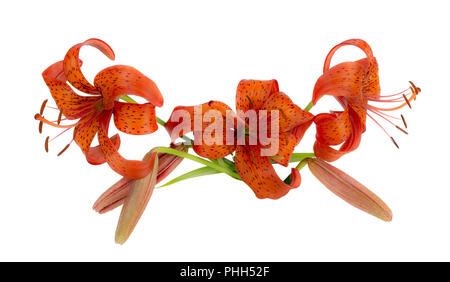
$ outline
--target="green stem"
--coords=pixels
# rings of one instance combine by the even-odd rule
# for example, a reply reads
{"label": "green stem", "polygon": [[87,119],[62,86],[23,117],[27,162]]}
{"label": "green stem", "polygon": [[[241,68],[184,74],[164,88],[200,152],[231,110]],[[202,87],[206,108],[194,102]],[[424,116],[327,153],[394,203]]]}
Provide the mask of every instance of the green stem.
{"label": "green stem", "polygon": [[300,171],[307,163],[307,161],[305,161],[309,158],[306,158],[300,162],[299,163],[296,167],[296,169]]}
{"label": "green stem", "polygon": [[119,98],[126,102],[131,103],[137,103],[137,101],[136,101],[127,95],[122,95],[120,96],[119,97]]}
{"label": "green stem", "polygon": [[156,119],[157,123],[161,125],[161,126],[165,126],[166,123],[161,119],[158,117],[156,117]]}
{"label": "green stem", "polygon": [[[300,171],[307,163],[306,159],[307,160],[309,158],[315,157],[315,154],[313,153],[301,153],[302,157],[304,156],[304,158],[300,161],[296,167],[296,169]],[[289,174],[284,181],[286,184],[290,184],[292,179],[292,174]]]}
{"label": "green stem", "polygon": [[304,108],[304,112],[305,111],[309,112],[314,105],[313,104],[311,100],[308,105]]}
{"label": "green stem", "polygon": [[193,161],[197,162],[215,169],[218,171],[223,172],[227,174],[236,179],[240,179],[239,175],[235,172],[231,170],[226,167],[222,166],[217,163],[212,162],[207,160],[178,150],[166,147],[157,147],[151,150],[151,152],[167,153],[168,154],[175,155],[180,157],[189,159]]}

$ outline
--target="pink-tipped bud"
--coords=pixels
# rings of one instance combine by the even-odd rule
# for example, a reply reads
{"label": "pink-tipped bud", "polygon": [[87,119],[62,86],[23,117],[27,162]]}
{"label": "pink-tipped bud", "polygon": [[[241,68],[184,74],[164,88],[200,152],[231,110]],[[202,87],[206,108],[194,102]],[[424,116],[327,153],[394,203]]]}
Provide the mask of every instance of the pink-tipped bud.
{"label": "pink-tipped bud", "polygon": [[[152,153],[145,156],[143,160],[153,162],[154,167],[150,174],[140,180],[135,180],[124,177],[113,185],[98,198],[93,207],[94,210],[102,214],[122,205],[123,206],[116,232],[116,242],[122,244],[127,240],[136,225],[146,206],[154,189],[155,185],[161,181],[171,173],[181,162],[183,158],[164,153]],[[187,152],[188,148],[182,144],[171,144],[170,147],[180,151]]]}
{"label": "pink-tipped bud", "polygon": [[[161,182],[164,179],[172,172],[173,172],[178,165],[182,162],[183,158],[173,155],[165,153],[160,153],[159,155],[158,153],[159,163],[157,181],[157,183]],[[182,143],[178,144],[173,144],[173,143],[169,146],[172,148],[183,152],[187,152],[188,148],[183,144]]]}
{"label": "pink-tipped bud", "polygon": [[314,176],[331,191],[338,196],[350,204],[368,213],[385,221],[392,221],[392,213],[389,207],[376,195],[363,185],[342,171],[326,162],[316,158],[312,158],[307,161],[310,169]]}
{"label": "pink-tipped bud", "polygon": [[119,244],[124,244],[131,234],[144,211],[149,201],[154,189],[156,182],[158,167],[158,157],[156,153],[152,153],[148,162],[153,162],[153,168],[150,174],[141,179],[134,181],[130,187],[130,191],[123,204],[123,207],[121,212],[116,230],[115,241]]}

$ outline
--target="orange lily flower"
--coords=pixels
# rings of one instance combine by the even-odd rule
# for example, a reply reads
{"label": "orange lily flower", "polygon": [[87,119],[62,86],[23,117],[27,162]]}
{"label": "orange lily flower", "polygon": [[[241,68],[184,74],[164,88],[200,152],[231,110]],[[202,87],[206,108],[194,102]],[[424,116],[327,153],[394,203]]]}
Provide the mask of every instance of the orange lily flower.
{"label": "orange lily flower", "polygon": [[[385,112],[397,110],[407,105],[411,107],[410,102],[415,99],[420,90],[413,84],[402,92],[392,95],[380,95],[380,89],[378,73],[378,65],[370,47],[366,42],[360,39],[349,39],[332,48],[325,60],[323,74],[317,81],[314,88],[312,101],[315,105],[321,96],[326,95],[334,96],[344,109],[343,111],[334,111],[329,114],[323,113],[316,116],[314,120],[317,128],[316,139],[314,150],[316,156],[330,162],[336,160],[345,154],[354,150],[359,146],[362,134],[365,130],[366,116],[374,120],[398,147],[395,141],[374,117],[380,117],[393,125],[398,129],[407,134],[405,130],[394,123],[390,119],[401,119],[387,114]],[[365,52],[366,57],[357,61],[340,63],[330,69],[331,58],[339,48],[346,45],[356,46]],[[385,108],[372,105],[368,102],[396,103],[395,106]],[[342,144],[337,151],[330,146]],[[402,114],[401,118],[406,128],[406,123]]]}
{"label": "orange lily flower", "polygon": [[[94,79],[94,85],[90,84],[81,72],[81,62],[79,58],[80,47],[87,45],[97,48],[111,60],[115,58],[114,52],[108,44],[98,39],[90,39],[69,49],[63,61],[57,62],[46,69],[42,75],[60,112],[60,115],[57,122],[50,121],[43,117],[43,113],[47,100],[43,103],[40,113],[35,115],[36,119],[40,121],[39,128],[41,132],[43,123],[65,130],[74,129],[73,139],[58,155],[62,154],[69,146],[72,141],[76,141],[90,164],[100,164],[107,162],[112,169],[118,173],[129,178],[138,179],[148,175],[152,169],[152,163],[144,161],[128,160],[122,157],[118,152],[120,144],[120,139],[118,135],[108,138],[108,130],[111,117],[114,116],[115,126],[121,131],[129,134],[140,135],[152,133],[157,130],[155,111],[155,106],[163,106],[163,98],[155,83],[133,67],[122,65],[111,66],[99,72]],[[118,96],[126,94],[136,95],[144,98],[149,102],[144,104],[123,103],[118,101]],[[91,143],[96,134],[98,135],[99,146],[91,147]],[[80,97],[69,85],[89,95]],[[64,125],[60,124],[61,120],[76,120],[74,124]],[[45,147],[48,152],[49,137],[47,137]]]}
{"label": "orange lily flower", "polygon": [[[203,118],[209,110],[215,110],[221,113],[224,126],[227,122],[226,118],[227,112],[232,112],[230,107],[221,102],[213,101],[200,105],[202,122],[201,132],[196,133],[193,120],[195,113],[194,106],[187,107],[183,106],[176,107],[166,124],[166,128],[172,138],[177,138],[186,133],[194,131],[194,142],[193,149],[198,155],[211,159],[217,159],[225,157],[235,151],[235,162],[236,170],[241,178],[253,191],[258,198],[266,198],[277,199],[287,194],[289,190],[300,185],[300,175],[298,169],[292,168],[292,179],[290,184],[283,182],[279,177],[273,167],[271,161],[287,166],[295,146],[299,143],[305,132],[312,122],[314,116],[295,105],[287,95],[280,91],[276,80],[263,81],[255,80],[242,80],[237,87],[236,102],[236,109],[245,113],[250,110],[255,110],[259,123],[262,119],[260,109],[269,112],[276,110],[280,111],[278,129],[279,135],[275,138],[278,143],[278,152],[270,156],[262,156],[260,150],[265,147],[259,140],[256,145],[250,145],[247,139],[244,145],[236,144],[234,140],[234,145],[228,145],[224,142],[230,137],[236,140],[236,124],[240,118],[235,119],[232,130],[221,132],[206,132],[210,124],[216,121],[204,122]],[[174,129],[184,121],[173,117],[176,111],[185,110],[191,116],[191,124],[183,128],[178,136],[173,136]],[[209,145],[211,140],[206,140],[205,133],[213,139],[217,135],[224,140],[223,145],[217,144]],[[198,137],[203,133],[203,140],[200,145],[196,145]],[[270,128],[269,122],[265,128]]]}

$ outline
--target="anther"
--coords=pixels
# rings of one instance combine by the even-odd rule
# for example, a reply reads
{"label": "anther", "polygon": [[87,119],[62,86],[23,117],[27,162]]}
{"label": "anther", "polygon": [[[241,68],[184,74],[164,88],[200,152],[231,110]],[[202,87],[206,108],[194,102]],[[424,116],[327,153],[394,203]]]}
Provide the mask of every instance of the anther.
{"label": "anther", "polygon": [[46,105],[48,101],[48,99],[44,100],[41,106],[40,111],[40,115],[42,115],[44,111]]}
{"label": "anther", "polygon": [[400,127],[396,125],[397,130],[398,129],[407,135],[408,135],[408,132],[403,129]]}
{"label": "anther", "polygon": [[407,124],[405,119],[403,115],[401,113],[401,116],[403,123],[405,127],[406,128],[407,128]]}
{"label": "anther", "polygon": [[65,152],[69,147],[71,143],[68,144],[56,155],[59,156]]}
{"label": "anther", "polygon": [[43,123],[41,120],[39,123],[39,133],[42,133]]}
{"label": "anther", "polygon": [[415,93],[415,95],[418,95],[421,91],[421,89],[415,86],[415,84],[411,81],[409,81],[409,82],[413,88],[413,90]]}
{"label": "anther", "polygon": [[402,94],[404,99],[406,103],[409,107],[411,109],[412,109],[411,105],[409,101],[405,95],[406,94]]}
{"label": "anther", "polygon": [[397,143],[396,142],[393,137],[390,137],[395,146],[399,149],[399,147]]}
{"label": "anther", "polygon": [[47,136],[45,142],[45,151],[48,153],[49,150],[48,149],[49,136]]}
{"label": "anther", "polygon": [[401,113],[400,116],[402,118],[403,124],[405,127],[406,128],[408,128],[408,124],[407,126],[405,118]]}
{"label": "anther", "polygon": [[57,122],[58,126],[60,124],[62,116],[62,111],[60,111]]}

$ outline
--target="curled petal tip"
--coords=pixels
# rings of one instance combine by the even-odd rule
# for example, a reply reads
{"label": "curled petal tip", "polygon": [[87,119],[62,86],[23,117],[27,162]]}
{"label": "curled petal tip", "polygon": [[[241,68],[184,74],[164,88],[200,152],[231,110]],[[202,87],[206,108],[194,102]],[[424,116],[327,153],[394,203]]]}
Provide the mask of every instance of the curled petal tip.
{"label": "curled petal tip", "polygon": [[115,54],[113,50],[107,43],[102,40],[95,38],[90,38],[83,43],[83,45],[89,45],[98,49],[106,56],[110,59],[113,60],[115,60]]}
{"label": "curled petal tip", "polygon": [[310,169],[314,176],[331,191],[338,196],[350,204],[380,219],[388,222],[392,220],[392,212],[388,206],[376,195],[363,185],[342,171],[327,163],[319,159],[313,158],[307,160]]}

